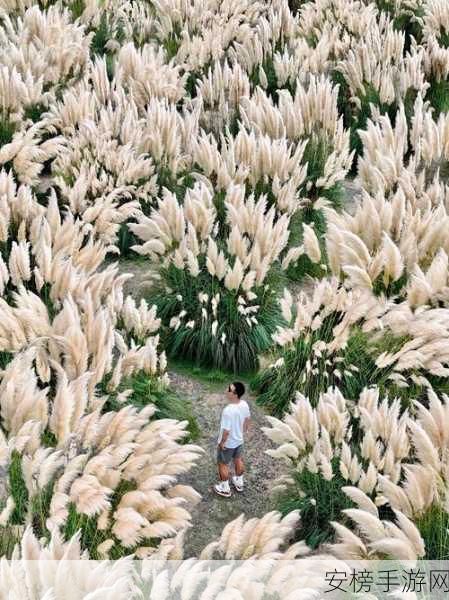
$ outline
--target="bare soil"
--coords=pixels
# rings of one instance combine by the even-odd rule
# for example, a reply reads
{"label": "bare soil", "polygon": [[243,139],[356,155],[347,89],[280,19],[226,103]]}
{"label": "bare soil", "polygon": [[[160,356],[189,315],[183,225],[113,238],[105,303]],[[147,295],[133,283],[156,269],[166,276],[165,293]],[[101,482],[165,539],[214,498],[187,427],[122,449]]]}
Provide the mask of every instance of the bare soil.
{"label": "bare soil", "polygon": [[347,179],[343,182],[343,186],[345,190],[346,194],[346,200],[344,209],[353,216],[360,201],[361,195],[362,194],[361,189],[355,181]]}
{"label": "bare soil", "polygon": [[154,284],[154,280],[151,276],[155,274],[155,270],[152,266],[149,259],[141,260],[130,258],[122,259],[121,257],[119,264],[121,273],[128,273],[134,276],[126,282],[124,286],[124,291],[125,295],[131,295],[138,302],[149,290]]}

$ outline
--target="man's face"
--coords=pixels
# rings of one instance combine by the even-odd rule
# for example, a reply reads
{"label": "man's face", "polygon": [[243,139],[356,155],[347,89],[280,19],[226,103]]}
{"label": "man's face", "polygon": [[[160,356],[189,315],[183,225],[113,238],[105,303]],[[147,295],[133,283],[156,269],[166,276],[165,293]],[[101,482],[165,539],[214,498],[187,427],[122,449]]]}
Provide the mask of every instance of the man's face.
{"label": "man's face", "polygon": [[227,394],[228,399],[233,400],[235,397],[235,390],[233,384],[228,385]]}

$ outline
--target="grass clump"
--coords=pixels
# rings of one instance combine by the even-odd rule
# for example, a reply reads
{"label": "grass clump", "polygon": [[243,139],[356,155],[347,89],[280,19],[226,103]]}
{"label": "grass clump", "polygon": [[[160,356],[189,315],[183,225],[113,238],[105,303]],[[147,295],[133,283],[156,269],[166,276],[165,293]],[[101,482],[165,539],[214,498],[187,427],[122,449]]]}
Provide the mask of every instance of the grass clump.
{"label": "grass clump", "polygon": [[[64,537],[68,540],[79,531],[81,532],[80,540],[81,548],[89,551],[90,560],[98,560],[102,558],[98,550],[98,546],[108,540],[113,540],[113,545],[109,553],[110,560],[117,560],[134,552],[138,546],[129,547],[125,547],[112,532],[112,524],[105,528],[98,524],[99,515],[89,516],[85,514],[79,514],[74,503],[70,503],[68,507],[68,516],[63,531]],[[117,508],[121,499],[125,494],[137,490],[136,485],[132,482],[124,480],[119,485],[114,492],[110,500],[111,504],[110,513],[112,515]],[[159,541],[147,539],[140,542],[139,546],[143,544],[147,547],[154,547]]]}
{"label": "grass clump", "polygon": [[328,316],[318,330],[306,333],[298,338],[293,344],[286,347],[278,354],[278,358],[267,368],[260,371],[251,382],[252,389],[258,393],[258,402],[266,407],[274,416],[281,416],[294,399],[297,390],[307,396],[314,405],[322,393],[330,386],[338,386],[346,398],[357,398],[362,389],[375,379],[376,366],[368,350],[369,343],[367,336],[359,329],[355,329],[348,341],[347,346],[336,353],[320,352],[320,356],[314,355],[313,346],[318,343],[330,344],[333,337],[332,330],[342,316],[336,313]]}
{"label": "grass clump", "polygon": [[[49,483],[31,497],[27,488],[22,467],[22,456],[18,451],[13,450],[9,461],[6,486],[3,491],[8,494],[14,503],[14,508],[6,526],[0,526],[0,551],[2,556],[10,557],[15,545],[20,538],[25,525],[30,523],[36,536],[50,540],[50,534],[46,525],[46,521],[49,515],[50,504],[53,494],[54,481]],[[0,505],[0,510],[6,507],[6,496]]]}
{"label": "grass clump", "polygon": [[[387,330],[374,335],[363,331],[361,324],[357,324],[351,328],[351,332],[345,345],[337,351],[329,352],[324,348],[334,342],[334,328],[341,322],[342,314],[333,313],[324,319],[320,328],[315,331],[306,331],[293,342],[272,355],[270,365],[258,373],[251,381],[251,387],[258,395],[258,402],[263,405],[275,416],[282,416],[294,399],[297,391],[303,393],[315,406],[320,396],[330,386],[339,388],[346,399],[356,400],[365,387],[377,386],[381,392],[392,398],[400,398],[403,409],[410,408],[415,399],[427,403],[426,387],[418,383],[414,376],[419,376],[419,369],[412,369],[401,374],[407,386],[395,380],[394,364],[380,369],[376,364],[376,359],[383,353],[393,354],[401,349],[411,339],[406,336],[396,336]],[[427,374],[427,378],[437,393],[447,393],[448,386],[444,378]],[[316,353],[317,345],[320,349]]]}
{"label": "grass clump", "polygon": [[416,520],[416,525],[424,541],[426,550],[426,554],[424,558],[427,560],[449,560],[449,514],[441,505],[435,504],[430,507],[425,513]]}
{"label": "grass clump", "polygon": [[[267,350],[272,343],[271,336],[282,321],[278,308],[276,289],[268,285],[253,290],[256,296],[254,303],[257,307],[257,317],[253,320],[243,313],[239,298],[245,298],[238,291],[223,289],[204,271],[196,278],[191,277],[187,271],[177,269],[173,265],[162,271],[162,278],[169,287],[178,293],[169,295],[162,290],[150,298],[150,302],[158,306],[158,315],[167,326],[164,340],[168,357],[177,359],[183,358],[191,361],[195,366],[204,367],[235,373],[255,371],[259,363],[259,354]],[[210,300],[218,295],[217,312],[216,316],[202,303],[198,301],[199,294],[206,294]]]}
{"label": "grass clump", "polygon": [[330,523],[332,521],[342,521],[342,510],[352,507],[352,503],[346,494],[341,489],[347,483],[338,472],[329,481],[320,473],[313,473],[307,470],[302,470],[293,475],[294,483],[290,484],[286,489],[279,493],[276,499],[276,508],[284,515],[294,510],[299,510],[301,515],[300,525],[295,533],[296,540],[304,540],[310,548],[315,549],[321,545],[332,541],[334,534],[334,530]]}
{"label": "grass clump", "polygon": [[21,461],[22,457],[17,451],[13,451],[11,457],[9,469],[9,492],[14,501],[15,507],[11,517],[11,525],[19,525],[23,523],[26,515],[28,504],[29,496],[23,475]]}

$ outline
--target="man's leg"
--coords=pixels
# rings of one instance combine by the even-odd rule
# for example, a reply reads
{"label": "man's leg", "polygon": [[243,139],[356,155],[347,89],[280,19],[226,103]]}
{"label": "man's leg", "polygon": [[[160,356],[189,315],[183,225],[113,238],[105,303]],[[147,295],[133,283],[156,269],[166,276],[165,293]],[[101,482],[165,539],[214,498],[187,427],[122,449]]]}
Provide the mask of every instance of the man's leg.
{"label": "man's leg", "polygon": [[243,475],[244,471],[244,466],[242,452],[243,454],[243,444],[239,446],[235,449],[234,456],[234,467],[236,476],[240,476]]}
{"label": "man's leg", "polygon": [[217,454],[217,462],[219,478],[220,478],[220,483],[215,485],[214,488],[215,492],[222,496],[226,496],[227,497],[231,496],[231,491],[229,485],[229,476],[230,474],[228,464],[231,459],[229,449],[220,450],[218,447]]}
{"label": "man's leg", "polygon": [[221,462],[218,462],[218,471],[219,477],[221,481],[227,481],[229,478],[229,469],[228,465]]}
{"label": "man's leg", "polygon": [[235,449],[233,459],[235,472],[235,476],[232,478],[232,482],[235,488],[238,492],[243,492],[243,481],[244,465],[242,455],[242,450],[243,448],[242,445]]}
{"label": "man's leg", "polygon": [[235,474],[238,476],[239,476],[243,475],[244,471],[244,465],[242,457],[236,457],[234,461]]}

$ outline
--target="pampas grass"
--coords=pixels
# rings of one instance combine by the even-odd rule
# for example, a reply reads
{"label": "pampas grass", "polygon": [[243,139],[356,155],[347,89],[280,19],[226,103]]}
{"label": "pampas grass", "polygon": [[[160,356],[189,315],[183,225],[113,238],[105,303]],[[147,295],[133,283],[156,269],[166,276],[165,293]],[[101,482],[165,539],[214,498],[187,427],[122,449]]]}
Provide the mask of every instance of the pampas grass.
{"label": "pampas grass", "polygon": [[[197,364],[204,364],[237,372],[252,370],[258,366],[258,354],[270,345],[270,336],[281,319],[277,311],[277,300],[282,277],[280,259],[288,241],[288,215],[283,215],[276,222],[274,206],[266,213],[266,198],[262,197],[256,202],[253,195],[246,201],[243,186],[231,187],[224,198],[212,195],[209,186],[202,182],[187,191],[183,206],[167,189],[157,209],[148,217],[141,217],[139,224],[130,226],[133,232],[143,240],[143,244],[134,249],[160,263],[161,288],[153,298],[169,331],[165,339],[170,355],[192,358]],[[176,290],[176,295],[167,294],[167,290]]]}
{"label": "pampas grass", "polygon": [[[404,559],[447,557],[447,421],[449,358],[448,132],[449,12],[444,0],[204,1],[121,2],[40,2],[0,1],[0,474],[0,543],[2,556],[114,559],[135,552],[136,558],[183,558],[183,536],[199,493],[177,480],[198,460],[201,450],[191,442],[198,431],[189,409],[169,387],[166,356],[188,358],[202,367],[253,372],[260,402],[271,412],[265,432],[276,445],[269,453],[286,464],[288,473],[278,484],[284,516],[274,511],[258,519],[238,517],[201,554],[226,558],[293,558],[309,551],[302,540],[283,551],[292,535],[341,558],[386,557]],[[251,565],[244,564],[246,587],[230,575],[219,590],[197,566],[189,576],[180,569],[173,585],[162,568],[149,597],[188,596],[203,585],[205,597],[223,593],[259,595],[261,588]],[[139,304],[124,292],[128,278],[113,259],[134,253],[142,254],[154,286]],[[32,581],[39,598],[59,595],[60,589],[45,570],[16,576],[4,562],[1,568],[14,595],[32,597],[22,580]],[[80,571],[80,585],[87,595],[103,587],[118,597],[134,593],[123,565],[106,581],[101,570],[90,588]],[[267,589],[293,595],[297,584],[307,597],[315,580],[275,568]],[[357,207],[347,211],[343,183],[351,173],[360,191]],[[310,292],[285,290],[289,278],[303,282],[305,274]],[[269,364],[258,372],[261,356]]]}

